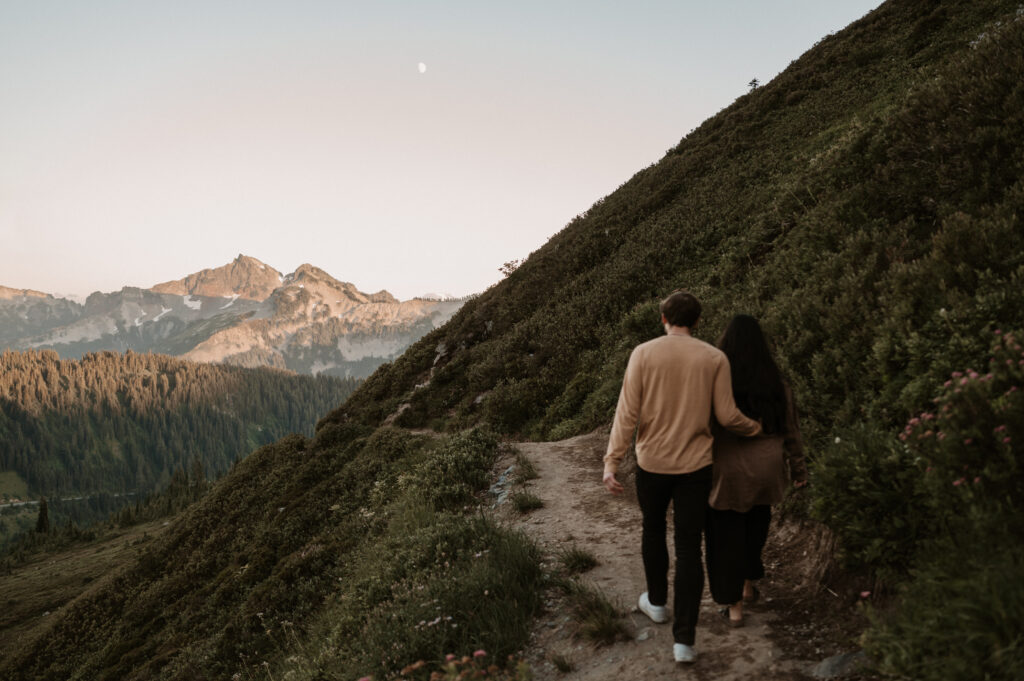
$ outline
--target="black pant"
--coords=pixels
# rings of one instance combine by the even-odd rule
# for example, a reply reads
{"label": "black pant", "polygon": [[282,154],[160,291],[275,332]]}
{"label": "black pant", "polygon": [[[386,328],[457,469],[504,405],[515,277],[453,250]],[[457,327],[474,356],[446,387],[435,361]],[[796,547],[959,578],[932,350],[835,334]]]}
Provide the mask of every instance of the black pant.
{"label": "black pant", "polygon": [[708,578],[712,597],[717,603],[732,605],[742,600],[744,580],[757,580],[765,575],[761,555],[767,539],[771,516],[770,505],[759,505],[744,513],[708,508],[706,536]]}
{"label": "black pant", "polygon": [[651,473],[638,468],[636,474],[637,495],[642,513],[642,555],[650,602],[654,605],[665,605],[667,601],[667,580],[669,561],[666,539],[668,504],[672,501],[673,509],[676,566],[674,582],[673,633],[675,642],[693,646],[704,582],[701,547],[701,540],[712,479],[712,467],[708,466],[692,473],[673,475]]}

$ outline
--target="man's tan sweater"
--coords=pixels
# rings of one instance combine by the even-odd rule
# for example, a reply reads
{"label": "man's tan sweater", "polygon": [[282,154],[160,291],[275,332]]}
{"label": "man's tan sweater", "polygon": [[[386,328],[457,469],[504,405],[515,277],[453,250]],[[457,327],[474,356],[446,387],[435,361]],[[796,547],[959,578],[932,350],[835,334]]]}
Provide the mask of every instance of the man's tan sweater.
{"label": "man's tan sweater", "polygon": [[738,435],[753,436],[761,431],[759,423],[744,416],[736,406],[732,392],[730,366],[725,354],[713,346],[688,335],[670,334],[637,346],[632,353],[625,374],[606,455],[604,461],[605,472],[615,473],[630,445],[634,428],[638,427],[636,442],[637,463],[644,471],[666,474],[690,473],[712,464],[712,447],[711,420],[713,416],[724,427]]}

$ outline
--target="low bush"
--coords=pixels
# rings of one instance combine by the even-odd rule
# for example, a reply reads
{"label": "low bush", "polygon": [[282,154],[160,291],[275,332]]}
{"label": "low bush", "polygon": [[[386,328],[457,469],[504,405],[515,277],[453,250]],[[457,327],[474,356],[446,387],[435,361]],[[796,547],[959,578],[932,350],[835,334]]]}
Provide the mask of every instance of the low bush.
{"label": "low bush", "polygon": [[840,538],[841,557],[846,567],[853,570],[868,569],[890,583],[905,577],[919,539],[927,534],[929,521],[921,512],[923,504],[922,474],[913,461],[913,457],[892,434],[866,426],[843,430],[811,465],[813,497],[811,514],[829,526]]}
{"label": "low bush", "polygon": [[890,585],[899,585],[899,598],[891,611],[875,614],[865,640],[870,654],[887,674],[925,681],[1024,678],[1024,524],[1024,418],[1024,356],[1019,333],[995,329],[986,361],[951,373],[928,408],[912,417],[897,436],[871,429],[851,430],[839,437],[813,467],[817,492],[812,510],[837,532],[847,564],[869,569]]}
{"label": "low bush", "polygon": [[919,505],[913,512],[927,523],[927,532],[918,542],[918,550],[912,560],[914,579],[904,587],[898,606],[888,615],[877,615],[867,637],[868,649],[886,673],[927,681],[1024,679],[1024,524],[1024,419],[1024,352],[1018,340],[1022,334],[997,331],[986,369],[954,371],[931,409],[912,418],[898,438],[915,465]]}

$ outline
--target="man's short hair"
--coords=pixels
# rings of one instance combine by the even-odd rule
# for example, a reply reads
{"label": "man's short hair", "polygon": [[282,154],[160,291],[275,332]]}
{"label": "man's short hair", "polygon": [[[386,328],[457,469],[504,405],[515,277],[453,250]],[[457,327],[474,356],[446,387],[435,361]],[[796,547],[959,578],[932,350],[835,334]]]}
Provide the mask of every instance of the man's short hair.
{"label": "man's short hair", "polygon": [[697,298],[686,290],[677,290],[672,293],[660,303],[660,312],[671,325],[679,327],[693,327],[701,315],[702,307]]}

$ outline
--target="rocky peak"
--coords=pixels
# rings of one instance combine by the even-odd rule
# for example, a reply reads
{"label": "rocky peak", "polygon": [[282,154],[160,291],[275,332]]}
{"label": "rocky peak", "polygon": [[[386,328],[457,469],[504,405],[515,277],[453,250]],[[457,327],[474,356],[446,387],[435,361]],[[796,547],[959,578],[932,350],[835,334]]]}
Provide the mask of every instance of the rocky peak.
{"label": "rocky peak", "polygon": [[266,300],[282,281],[281,273],[269,266],[254,258],[240,254],[234,261],[221,267],[213,269],[205,269],[179,280],[165,282],[152,287],[153,292],[180,295],[191,295],[213,297],[230,297],[237,296],[241,298],[260,301]]}
{"label": "rocky peak", "polygon": [[379,303],[398,304],[400,301],[386,290],[382,290],[372,294],[366,294],[366,297],[370,302]]}
{"label": "rocky peak", "polygon": [[293,286],[299,286],[327,301],[340,297],[359,304],[382,301],[372,301],[369,295],[359,291],[353,283],[339,281],[321,269],[309,264],[303,264],[287,277],[286,281]]}
{"label": "rocky peak", "polygon": [[31,298],[48,298],[52,297],[51,295],[37,291],[28,289],[15,289],[4,286],[0,286],[0,300],[12,300],[16,298],[26,297]]}
{"label": "rocky peak", "polygon": [[336,279],[323,270],[310,264],[306,263],[301,265],[289,276],[289,280],[297,282],[304,280],[313,280],[327,283],[338,286],[352,286],[351,284],[347,284]]}

